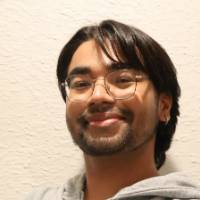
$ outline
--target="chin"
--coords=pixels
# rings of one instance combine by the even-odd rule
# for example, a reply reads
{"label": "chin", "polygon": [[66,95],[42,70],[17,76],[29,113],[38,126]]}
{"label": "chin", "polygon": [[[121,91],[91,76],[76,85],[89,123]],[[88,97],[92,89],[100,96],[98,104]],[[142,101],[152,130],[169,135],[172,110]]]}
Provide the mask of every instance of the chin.
{"label": "chin", "polygon": [[75,135],[79,137],[73,137],[74,142],[76,143],[83,152],[89,155],[96,156],[103,156],[115,154],[119,152],[126,151],[126,149],[129,149],[132,144],[133,138],[132,134],[132,130],[128,128],[129,129],[124,130],[120,130],[117,132],[114,133],[116,134],[111,133],[100,135],[95,134],[95,135],[90,132],[84,131],[86,132],[79,132],[79,134]]}

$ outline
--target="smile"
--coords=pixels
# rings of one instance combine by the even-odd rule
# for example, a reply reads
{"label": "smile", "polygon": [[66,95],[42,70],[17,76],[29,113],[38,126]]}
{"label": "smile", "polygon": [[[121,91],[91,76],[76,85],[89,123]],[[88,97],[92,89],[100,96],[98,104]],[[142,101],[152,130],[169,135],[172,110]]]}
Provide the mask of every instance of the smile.
{"label": "smile", "polygon": [[92,116],[88,118],[88,122],[90,126],[101,127],[106,127],[111,126],[111,125],[120,121],[123,120],[123,117],[120,116],[115,114],[99,113],[98,114],[92,115]]}

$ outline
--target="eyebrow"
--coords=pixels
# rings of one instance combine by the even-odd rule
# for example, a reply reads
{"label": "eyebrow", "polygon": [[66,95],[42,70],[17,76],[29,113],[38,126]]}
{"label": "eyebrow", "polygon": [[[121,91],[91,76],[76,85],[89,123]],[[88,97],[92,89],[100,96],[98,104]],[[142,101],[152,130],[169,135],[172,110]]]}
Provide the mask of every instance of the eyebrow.
{"label": "eyebrow", "polygon": [[[67,76],[70,77],[76,75],[82,75],[91,74],[92,72],[89,66],[76,66],[75,68],[71,70]],[[117,70],[126,69],[132,69],[131,65],[130,65],[126,63],[117,62],[113,62],[111,63],[107,65],[106,64],[107,70],[108,72],[117,71]]]}
{"label": "eyebrow", "polygon": [[108,70],[109,71],[115,71],[123,69],[132,69],[134,68],[130,65],[126,63],[116,62],[114,62],[112,63],[108,65],[107,64]]}
{"label": "eyebrow", "polygon": [[70,71],[70,74],[69,72],[68,77],[76,75],[81,75],[90,74],[91,72],[91,68],[90,70],[89,66],[78,66],[76,67]]}

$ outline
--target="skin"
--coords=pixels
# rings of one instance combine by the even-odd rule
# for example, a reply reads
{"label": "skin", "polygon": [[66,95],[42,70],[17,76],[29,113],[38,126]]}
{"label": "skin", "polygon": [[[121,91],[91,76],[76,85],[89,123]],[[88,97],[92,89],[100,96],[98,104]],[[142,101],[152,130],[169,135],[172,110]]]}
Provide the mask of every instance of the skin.
{"label": "skin", "polygon": [[[145,79],[138,83],[134,96],[128,99],[122,100],[116,100],[111,96],[106,91],[102,80],[107,73],[108,67],[112,62],[102,51],[94,41],[90,40],[81,44],[74,54],[68,69],[68,74],[76,68],[86,66],[90,69],[92,77],[97,79],[93,93],[91,97],[84,101],[76,102],[66,99],[66,119],[68,127],[74,140],[80,147],[83,151],[85,160],[86,170],[86,182],[85,199],[89,200],[91,199],[100,200],[108,198],[114,195],[122,188],[144,179],[158,175],[154,160],[155,128],[159,121],[165,121],[170,112],[171,106],[171,98],[164,94],[158,95],[149,79]],[[89,151],[79,144],[81,133],[85,138],[87,145],[91,146],[95,153]],[[82,125],[78,119],[83,115],[87,120],[87,126]],[[110,54],[115,58],[114,53],[110,47]],[[128,131],[129,137],[125,139]],[[107,112],[109,114],[107,119]]]}

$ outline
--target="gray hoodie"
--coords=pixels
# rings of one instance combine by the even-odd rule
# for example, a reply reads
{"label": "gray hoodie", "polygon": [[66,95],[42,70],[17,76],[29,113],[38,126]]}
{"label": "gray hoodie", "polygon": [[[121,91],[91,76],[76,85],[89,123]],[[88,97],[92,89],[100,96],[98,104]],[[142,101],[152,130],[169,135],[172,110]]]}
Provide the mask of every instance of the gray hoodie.
{"label": "gray hoodie", "polygon": [[[195,184],[184,175],[181,173],[172,173],[167,175],[154,177],[143,180],[132,185],[124,188],[120,190],[117,194],[106,200],[148,200],[146,199],[155,200],[186,199],[200,199],[200,186]],[[67,181],[68,182],[62,186],[58,187],[41,187],[34,190],[29,196],[26,200],[82,200],[84,195],[82,190],[84,183],[84,175],[79,175]]]}

